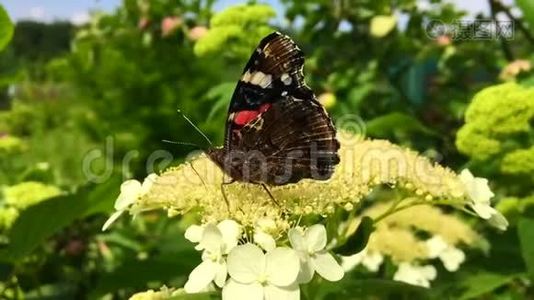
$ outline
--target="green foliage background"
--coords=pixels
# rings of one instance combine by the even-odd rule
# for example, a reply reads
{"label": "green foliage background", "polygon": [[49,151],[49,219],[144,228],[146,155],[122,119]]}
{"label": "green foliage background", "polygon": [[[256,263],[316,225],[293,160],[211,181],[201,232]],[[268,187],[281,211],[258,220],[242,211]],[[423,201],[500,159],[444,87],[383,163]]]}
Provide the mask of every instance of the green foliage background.
{"label": "green foliage background", "polygon": [[[305,70],[307,81],[321,99],[329,99],[327,107],[340,126],[345,115],[358,115],[364,120],[368,137],[383,138],[413,148],[454,169],[470,168],[474,173],[488,177],[497,196],[499,209],[511,220],[512,227],[506,233],[496,233],[480,224],[472,224],[486,232],[491,246],[486,253],[472,252],[460,271],[440,276],[429,291],[384,279],[391,269],[373,275],[354,271],[338,284],[321,283],[319,291],[304,294],[311,299],[430,299],[532,299],[534,275],[534,90],[531,72],[520,73],[515,82],[503,83],[498,74],[514,59],[533,60],[534,7],[529,0],[519,0],[515,4],[525,18],[516,20],[514,40],[431,39],[425,30],[429,20],[456,21],[466,14],[450,3],[437,0],[426,10],[414,0],[346,1],[311,0],[307,2],[284,0],[284,16],[265,4],[244,4],[214,13],[212,1],[143,1],[125,0],[114,13],[94,13],[89,24],[77,28],[67,23],[42,24],[33,22],[11,23],[5,10],[0,6],[0,241],[0,299],[122,299],[137,291],[168,285],[181,286],[200,257],[182,237],[189,219],[168,219],[156,213],[119,224],[110,232],[99,231],[117,196],[122,178],[143,178],[148,172],[145,163],[163,150],[173,156],[157,156],[156,170],[178,163],[193,149],[161,142],[167,140],[205,144],[177,112],[179,108],[217,144],[221,144],[226,107],[243,66],[259,39],[273,30],[280,30],[294,38],[307,55]],[[90,169],[104,179],[93,183],[83,171],[83,160],[93,153],[101,153]],[[175,26],[168,30],[162,28],[163,19],[174,16]],[[497,1],[491,1],[494,12],[511,10]],[[131,157],[127,170],[122,168],[125,157]],[[396,21],[405,20],[402,28]]]}

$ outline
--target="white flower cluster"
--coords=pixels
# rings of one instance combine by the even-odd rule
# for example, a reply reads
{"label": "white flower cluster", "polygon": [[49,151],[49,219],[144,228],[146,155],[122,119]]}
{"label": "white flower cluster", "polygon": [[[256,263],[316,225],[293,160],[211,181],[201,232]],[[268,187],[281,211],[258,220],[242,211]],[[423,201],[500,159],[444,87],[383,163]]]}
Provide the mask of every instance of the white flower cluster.
{"label": "white flower cluster", "polygon": [[[463,251],[449,244],[440,236],[437,235],[425,241],[427,249],[428,259],[434,259],[439,258],[446,270],[453,272],[457,271],[465,259],[465,255]],[[434,280],[437,276],[437,271],[433,265],[421,265],[411,262],[399,262],[397,271],[392,279],[403,282],[428,288],[430,287],[430,281]],[[384,260],[384,256],[378,252],[371,252],[365,249],[356,254],[350,256],[342,257],[341,264],[345,272],[349,271],[360,265],[364,266],[368,271],[377,272]]]}
{"label": "white flower cluster", "polygon": [[[457,248],[446,243],[444,239],[441,236],[437,235],[425,241],[426,243],[429,259],[439,258],[446,270],[453,272],[458,270],[460,265],[464,262],[465,258],[464,252]],[[399,281],[428,288],[430,287],[430,282],[437,278],[437,269],[432,265],[417,265],[413,263],[403,262],[399,264],[399,265],[393,279]]]}
{"label": "white flower cluster", "polygon": [[[287,230],[288,225],[281,231],[274,219],[254,220],[246,227],[234,220],[227,219],[215,224],[193,225],[188,228],[185,235],[188,240],[196,244],[195,249],[202,252],[202,261],[191,273],[184,287],[186,293],[195,293],[212,290],[216,287],[222,288],[223,299],[300,299],[300,285],[311,281],[315,273],[329,281],[339,281],[349,271],[360,265],[372,272],[377,272],[388,255],[398,267],[392,279],[429,288],[431,281],[437,277],[436,268],[428,262],[439,259],[447,271],[452,272],[457,271],[466,258],[464,252],[456,247],[460,243],[434,231],[430,239],[424,241],[418,246],[419,256],[414,258],[401,257],[396,259],[392,253],[378,247],[370,247],[354,255],[341,258],[341,265],[337,262],[332,254],[327,251],[327,235],[325,227],[319,224],[313,225],[306,228],[296,227]],[[450,205],[461,209],[470,208],[472,212],[502,230],[507,229],[508,223],[504,216],[490,205],[494,195],[488,185],[488,179],[474,177],[467,168],[458,175],[453,175],[461,188],[462,201],[451,200]],[[128,180],[121,185],[121,192],[115,204],[115,211],[102,227],[104,231],[126,211],[134,214],[144,210],[156,208],[151,206],[140,206],[139,202],[155,187],[154,182],[163,177],[151,174],[141,183],[135,180]]]}
{"label": "white flower cluster", "polygon": [[[299,284],[310,282],[316,272],[328,281],[338,281],[343,277],[344,273],[343,269],[326,249],[327,239],[326,228],[322,225],[314,225],[304,230],[300,228],[293,228],[288,231],[288,236],[291,247],[283,246],[277,246],[275,239],[265,231],[265,226],[257,226],[251,239],[247,238],[243,228],[236,222],[232,220],[224,220],[216,225],[210,224],[201,226],[193,225],[186,230],[185,237],[192,242],[197,243],[195,249],[202,251],[202,261],[191,273],[184,287],[186,293],[196,293],[209,290],[212,283],[221,288],[223,299],[273,299],[300,299],[300,293]],[[263,220],[258,223],[268,223]]]}

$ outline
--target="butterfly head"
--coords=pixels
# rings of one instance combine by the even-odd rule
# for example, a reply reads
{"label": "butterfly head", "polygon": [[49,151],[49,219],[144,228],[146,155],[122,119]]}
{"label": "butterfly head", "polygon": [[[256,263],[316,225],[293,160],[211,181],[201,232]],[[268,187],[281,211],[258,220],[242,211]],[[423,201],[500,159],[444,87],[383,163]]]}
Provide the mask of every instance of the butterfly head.
{"label": "butterfly head", "polygon": [[208,148],[208,149],[204,151],[209,158],[223,170],[224,160],[226,152],[224,148]]}

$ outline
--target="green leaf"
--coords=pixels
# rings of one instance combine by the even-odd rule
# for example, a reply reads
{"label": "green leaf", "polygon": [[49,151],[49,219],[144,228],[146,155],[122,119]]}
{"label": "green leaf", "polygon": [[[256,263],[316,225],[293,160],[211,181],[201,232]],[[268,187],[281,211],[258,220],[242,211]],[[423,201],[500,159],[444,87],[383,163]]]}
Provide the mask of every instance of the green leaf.
{"label": "green leaf", "polygon": [[116,196],[119,184],[118,178],[114,178],[106,183],[98,185],[91,185],[81,189],[77,193],[51,198],[39,203],[24,210],[17,219],[8,233],[9,244],[0,253],[1,260],[13,261],[21,259],[27,255],[46,239],[70,224],[75,220],[81,218],[100,212],[109,211]]}
{"label": "green leaf", "polygon": [[429,299],[429,290],[421,287],[411,285],[401,282],[391,280],[375,279],[364,279],[346,278],[339,282],[326,282],[320,285],[317,294],[313,299],[393,299]]}
{"label": "green leaf", "polygon": [[522,10],[524,18],[529,24],[531,30],[534,29],[534,2],[531,0],[517,0],[516,3],[521,10]]}
{"label": "green leaf", "polygon": [[228,103],[228,99],[230,99],[235,88],[235,82],[226,82],[215,86],[209,90],[206,94],[206,98],[216,100],[216,101],[209,113],[207,119],[211,120],[220,109],[225,109]]}
{"label": "green leaf", "polygon": [[13,35],[14,29],[13,25],[6,11],[2,5],[0,5],[0,51],[2,51],[7,45],[11,39]]}
{"label": "green leaf", "polygon": [[508,283],[514,279],[514,276],[494,273],[485,272],[481,272],[469,276],[462,280],[462,284],[466,289],[460,297],[460,299],[470,299],[479,297],[485,294],[489,293],[498,288]]}
{"label": "green leaf", "polygon": [[0,282],[5,282],[11,275],[13,271],[14,267],[13,265],[9,264],[0,263]]}
{"label": "green leaf", "polygon": [[367,122],[367,134],[371,136],[378,137],[385,137],[400,131],[405,132],[412,132],[423,133],[431,136],[435,136],[439,135],[436,132],[422,124],[421,122],[414,117],[406,114],[397,112],[393,112],[376,118],[371,120]]}
{"label": "green leaf", "polygon": [[518,223],[518,231],[520,242],[523,259],[527,267],[528,272],[531,279],[534,280],[534,219],[521,218]]}
{"label": "green leaf", "polygon": [[110,273],[102,274],[90,298],[94,298],[126,288],[132,288],[141,289],[146,288],[146,283],[157,281],[164,283],[181,276],[187,276],[200,261],[197,251],[191,250],[153,258],[145,260],[128,260],[123,262],[122,265]]}
{"label": "green leaf", "polygon": [[28,291],[24,293],[24,298],[28,300],[51,300],[72,299],[76,297],[76,286],[72,283],[65,282],[65,283],[46,284],[38,286],[34,289]]}
{"label": "green leaf", "polygon": [[366,246],[368,242],[369,238],[371,234],[374,230],[374,223],[373,219],[367,216],[363,216],[362,220],[354,234],[350,236],[344,244],[338,248],[334,249],[334,252],[341,255],[352,255],[358,253],[363,250]]}

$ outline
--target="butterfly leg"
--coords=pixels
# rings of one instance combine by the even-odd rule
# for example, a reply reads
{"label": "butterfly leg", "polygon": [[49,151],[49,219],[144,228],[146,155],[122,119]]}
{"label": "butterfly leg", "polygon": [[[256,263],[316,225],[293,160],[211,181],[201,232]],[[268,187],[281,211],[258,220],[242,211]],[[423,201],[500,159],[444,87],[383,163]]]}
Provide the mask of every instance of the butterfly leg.
{"label": "butterfly leg", "polygon": [[281,207],[279,203],[274,197],[268,188],[264,183],[259,183],[263,188],[275,204],[279,207]]}
{"label": "butterfly leg", "polygon": [[204,186],[206,190],[207,188],[206,184],[203,179],[198,172],[194,167],[194,166],[190,160],[189,162],[188,162],[190,166],[194,172],[198,177]]}
{"label": "butterfly leg", "polygon": [[224,182],[224,180],[221,184],[221,191],[222,195],[227,207],[228,213],[230,213],[230,204],[225,191],[224,186],[231,184],[235,181],[233,180],[232,180],[228,182]]}

